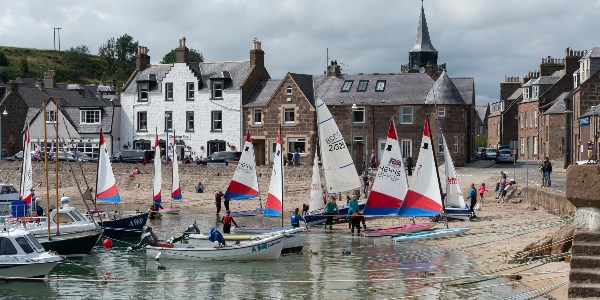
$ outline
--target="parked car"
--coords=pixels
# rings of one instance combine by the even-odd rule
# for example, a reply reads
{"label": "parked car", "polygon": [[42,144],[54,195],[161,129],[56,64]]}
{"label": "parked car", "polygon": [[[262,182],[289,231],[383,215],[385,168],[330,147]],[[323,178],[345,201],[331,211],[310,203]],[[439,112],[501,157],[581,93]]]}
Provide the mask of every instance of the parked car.
{"label": "parked car", "polygon": [[99,160],[96,158],[94,158],[90,156],[85,153],[78,151],[74,151],[73,153],[79,162],[96,162]]}
{"label": "parked car", "polygon": [[510,145],[501,145],[499,148],[499,150],[508,149],[510,150]]}
{"label": "parked car", "polygon": [[111,162],[132,163],[147,163],[153,161],[155,150],[122,150],[122,151],[115,152],[111,158]]}
{"label": "parked car", "polygon": [[484,159],[491,160],[495,160],[498,154],[498,150],[495,148],[486,148],[485,154],[484,155]]}
{"label": "parked car", "polygon": [[[22,161],[23,159],[23,151],[20,151],[18,152],[12,156],[7,156],[5,159],[5,160],[10,161]],[[31,153],[31,157],[32,161],[34,161],[38,160],[39,156],[39,153],[35,151],[32,151]],[[3,158],[4,160],[4,157]]]}
{"label": "parked car", "polygon": [[20,195],[18,191],[12,184],[4,183],[0,183],[0,212],[5,213],[10,212],[10,205],[12,201],[16,201],[19,200]]}
{"label": "parked car", "polygon": [[[77,161],[77,159],[75,155],[73,153],[69,152],[58,152],[56,155],[58,159],[58,161],[66,161],[73,162]],[[56,157],[53,156],[52,158],[52,162],[54,162],[56,161]]]}
{"label": "parked car", "polygon": [[213,152],[210,156],[206,158],[199,159],[195,162],[199,165],[216,165],[220,164],[224,165],[228,165],[229,162],[238,162],[241,156],[241,152],[227,151],[223,151],[221,152]]}
{"label": "parked car", "polygon": [[478,147],[476,153],[477,153],[477,157],[475,158],[479,159],[483,159],[484,158],[485,150],[487,148],[483,147]]}
{"label": "parked car", "polygon": [[511,163],[514,161],[516,161],[516,155],[513,155],[513,154],[512,150],[508,149],[502,149],[498,151],[498,154],[495,159],[497,163],[503,162],[507,162]]}

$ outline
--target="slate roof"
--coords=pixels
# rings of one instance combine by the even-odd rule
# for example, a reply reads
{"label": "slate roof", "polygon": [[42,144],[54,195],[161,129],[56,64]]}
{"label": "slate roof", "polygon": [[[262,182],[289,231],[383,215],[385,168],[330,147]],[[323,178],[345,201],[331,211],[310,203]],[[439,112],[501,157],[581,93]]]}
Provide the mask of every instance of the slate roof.
{"label": "slate roof", "polygon": [[481,122],[484,122],[488,111],[488,105],[484,105],[486,106],[475,106],[475,111],[477,116]]}
{"label": "slate roof", "polygon": [[532,78],[522,85],[522,87],[528,87],[532,85],[532,84],[536,79],[537,78]]}
{"label": "slate roof", "polygon": [[[250,61],[226,61],[224,62],[214,62],[186,63],[190,69],[202,84],[199,87],[200,90],[204,88],[209,88],[209,83],[211,78],[224,78],[231,79],[231,85],[226,85],[224,89],[239,89],[248,75],[250,68]],[[126,92],[132,93],[137,91],[137,81],[147,81],[150,74],[156,74],[156,85],[150,85],[150,91],[156,91],[161,89],[163,80],[174,64],[160,64],[158,65],[152,65],[141,71],[136,73],[131,79],[124,90]]]}
{"label": "slate roof", "polygon": [[313,80],[313,76],[304,74],[289,73],[289,74],[305,96],[309,101],[314,108],[315,105],[314,97]]}
{"label": "slate roof", "polygon": [[474,86],[474,78],[470,77],[460,77],[458,78],[451,78],[451,79],[455,86],[457,88],[463,99],[466,104],[474,104],[474,97],[475,93]]}
{"label": "slate roof", "polygon": [[423,7],[422,5],[417,31],[417,35],[416,40],[411,52],[437,52],[437,51],[432,44],[429,34],[427,23]]}
{"label": "slate roof", "polygon": [[552,85],[556,83],[560,78],[561,77],[553,76],[540,76],[540,77],[534,80],[531,84],[532,85]]}
{"label": "slate roof", "polygon": [[582,58],[600,58],[600,47],[594,47]]}
{"label": "slate roof", "polygon": [[425,99],[425,104],[464,104],[465,102],[463,99],[461,94],[452,81],[447,75],[445,71],[443,71],[439,78],[436,81],[428,93]]}
{"label": "slate roof", "polygon": [[277,88],[280,84],[282,80],[264,80],[258,82],[251,93],[248,99],[244,105],[246,107],[262,107],[267,104],[275,92]]}
{"label": "slate roof", "polygon": [[518,88],[506,99],[501,99],[504,100],[517,100],[522,97],[523,93],[523,92],[522,88]]}
{"label": "slate roof", "polygon": [[569,94],[569,92],[562,92],[553,102],[553,104],[542,114],[564,114],[565,110],[566,110],[564,101],[565,99]]}
{"label": "slate roof", "polygon": [[583,114],[578,118],[580,118],[589,117],[595,115],[597,116],[600,115],[600,105],[596,105],[598,106],[591,107]]}

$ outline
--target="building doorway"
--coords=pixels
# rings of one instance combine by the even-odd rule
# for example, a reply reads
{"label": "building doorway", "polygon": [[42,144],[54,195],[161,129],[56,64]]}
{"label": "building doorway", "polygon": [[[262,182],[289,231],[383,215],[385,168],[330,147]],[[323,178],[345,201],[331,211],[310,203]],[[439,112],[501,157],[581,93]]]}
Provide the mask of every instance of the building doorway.
{"label": "building doorway", "polygon": [[207,142],[207,149],[208,147],[207,157],[208,157],[213,153],[215,152],[226,151],[226,142],[222,140],[211,140]]}
{"label": "building doorway", "polygon": [[256,164],[259,165],[265,165],[265,140],[263,139],[253,139],[252,142],[255,153]]}

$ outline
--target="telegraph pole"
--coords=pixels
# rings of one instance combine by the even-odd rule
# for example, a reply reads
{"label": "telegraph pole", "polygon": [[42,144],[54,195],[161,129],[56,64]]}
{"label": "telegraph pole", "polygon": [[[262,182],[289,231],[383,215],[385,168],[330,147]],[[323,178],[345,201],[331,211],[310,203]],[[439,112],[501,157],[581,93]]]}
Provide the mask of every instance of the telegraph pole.
{"label": "telegraph pole", "polygon": [[53,40],[54,46],[54,50],[56,50],[56,38],[58,32],[58,51],[62,50],[61,49],[60,32],[60,30],[63,28],[58,27],[54,27],[53,30],[53,36],[54,36]]}

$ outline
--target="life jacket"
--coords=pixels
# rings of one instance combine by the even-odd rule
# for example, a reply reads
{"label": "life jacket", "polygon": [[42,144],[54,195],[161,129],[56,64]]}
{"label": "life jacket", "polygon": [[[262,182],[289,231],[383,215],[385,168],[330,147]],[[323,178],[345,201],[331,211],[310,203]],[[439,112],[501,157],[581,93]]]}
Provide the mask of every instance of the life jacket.
{"label": "life jacket", "polygon": [[225,225],[231,225],[233,218],[230,216],[229,215],[225,215],[223,218],[222,224],[223,223]]}

